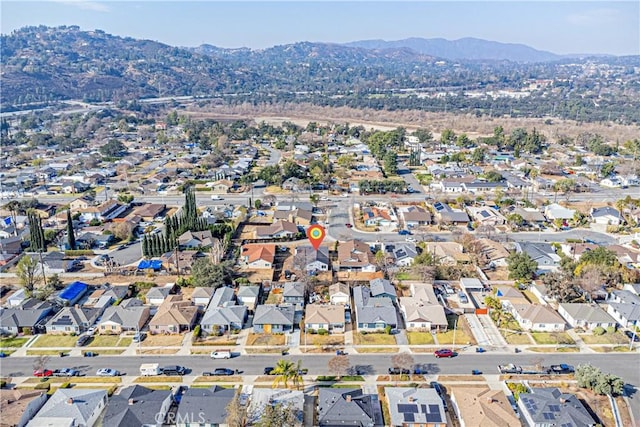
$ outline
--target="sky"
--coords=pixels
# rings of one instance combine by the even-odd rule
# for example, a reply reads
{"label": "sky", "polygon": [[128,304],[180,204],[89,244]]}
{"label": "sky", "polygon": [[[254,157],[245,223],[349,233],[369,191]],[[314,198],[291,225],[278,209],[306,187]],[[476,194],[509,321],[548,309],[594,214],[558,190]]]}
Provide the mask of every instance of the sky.
{"label": "sky", "polygon": [[411,37],[455,39],[473,37],[508,43],[519,43],[558,54],[581,53],[624,55],[640,55],[640,0],[610,1],[517,1],[350,1],[225,1],[166,1],[160,0],[138,1],[53,0],[47,1],[17,0],[0,0],[0,33],[6,34],[24,26],[46,25],[50,26],[77,25],[84,30],[99,29],[114,35],[153,40],[175,46],[197,46],[204,43],[227,48],[247,47],[257,49],[302,41],[339,43],[371,39],[397,40]]}

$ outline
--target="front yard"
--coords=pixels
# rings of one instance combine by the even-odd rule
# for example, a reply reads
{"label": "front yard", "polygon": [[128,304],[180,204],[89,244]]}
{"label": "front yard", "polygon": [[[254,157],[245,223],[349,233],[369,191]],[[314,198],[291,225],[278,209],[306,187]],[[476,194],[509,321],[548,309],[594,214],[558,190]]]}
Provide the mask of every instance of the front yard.
{"label": "front yard", "polygon": [[574,340],[565,332],[557,332],[553,333],[547,332],[532,332],[531,335],[537,344],[567,344],[571,345],[575,344]]}
{"label": "front yard", "polygon": [[132,337],[124,337],[109,335],[100,335],[98,336],[94,336],[88,347],[126,347],[130,345],[132,341]]}
{"label": "front yard", "polygon": [[344,335],[342,334],[325,335],[313,334],[306,333],[302,340],[301,345],[317,345],[321,346],[340,345],[344,345]]}
{"label": "front yard", "polygon": [[624,334],[619,331],[612,334],[608,333],[601,335],[590,334],[590,333],[580,334],[580,338],[588,345],[595,344],[626,344],[630,341]]}
{"label": "front yard", "polygon": [[19,348],[23,346],[29,339],[30,338],[28,338],[9,337],[11,338],[4,338],[0,339],[0,348]]}
{"label": "front yard", "polygon": [[396,341],[394,336],[389,334],[381,333],[369,333],[365,334],[359,333],[354,333],[353,336],[355,345],[396,345]]}
{"label": "front yard", "polygon": [[246,345],[249,346],[283,346],[285,343],[285,334],[262,334],[250,333],[247,338]]}
{"label": "front yard", "polygon": [[48,347],[55,348],[65,348],[74,347],[78,338],[77,336],[65,335],[40,335],[34,342],[31,346],[33,348],[44,348]]}
{"label": "front yard", "polygon": [[144,347],[160,347],[181,346],[184,337],[181,335],[162,335],[158,334],[154,335],[149,334],[145,340],[140,344]]}
{"label": "front yard", "polygon": [[407,338],[410,345],[431,345],[435,343],[433,336],[430,332],[407,331]]}
{"label": "front yard", "polygon": [[528,345],[532,344],[531,340],[526,332],[522,331],[515,331],[500,329],[500,334],[504,337],[508,344],[521,345]]}

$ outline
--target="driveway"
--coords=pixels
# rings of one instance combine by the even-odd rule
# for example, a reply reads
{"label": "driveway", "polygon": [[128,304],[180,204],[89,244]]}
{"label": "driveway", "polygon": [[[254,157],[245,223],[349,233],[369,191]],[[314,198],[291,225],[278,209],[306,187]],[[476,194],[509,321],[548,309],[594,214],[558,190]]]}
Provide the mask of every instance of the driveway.
{"label": "driveway", "polygon": [[142,249],[141,242],[138,241],[125,248],[113,250],[108,255],[114,260],[121,266],[126,266],[132,264],[136,264],[142,257]]}

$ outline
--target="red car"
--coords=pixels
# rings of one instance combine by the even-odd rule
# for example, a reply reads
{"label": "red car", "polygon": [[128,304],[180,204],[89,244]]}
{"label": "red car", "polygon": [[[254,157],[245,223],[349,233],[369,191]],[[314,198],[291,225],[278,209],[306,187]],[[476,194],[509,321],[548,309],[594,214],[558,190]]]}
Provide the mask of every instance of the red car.
{"label": "red car", "polygon": [[48,369],[42,369],[38,370],[34,370],[33,375],[36,377],[48,377],[53,375],[53,371]]}
{"label": "red car", "polygon": [[435,351],[435,353],[434,354],[436,358],[448,357],[449,358],[457,356],[455,355],[457,354],[453,351],[449,349],[442,349]]}
{"label": "red car", "polygon": [[347,223],[344,225],[348,228],[352,228],[353,226],[352,224],[348,223]]}

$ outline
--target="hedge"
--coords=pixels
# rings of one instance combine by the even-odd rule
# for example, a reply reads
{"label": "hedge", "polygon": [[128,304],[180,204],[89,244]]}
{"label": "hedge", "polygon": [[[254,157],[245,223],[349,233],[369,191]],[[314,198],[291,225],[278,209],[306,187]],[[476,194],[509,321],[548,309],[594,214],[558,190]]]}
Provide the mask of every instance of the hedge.
{"label": "hedge", "polygon": [[65,255],[68,256],[77,256],[90,255],[94,255],[94,251],[92,250],[65,250]]}

